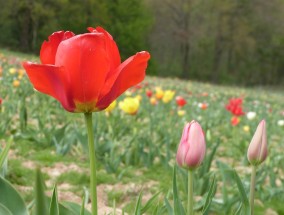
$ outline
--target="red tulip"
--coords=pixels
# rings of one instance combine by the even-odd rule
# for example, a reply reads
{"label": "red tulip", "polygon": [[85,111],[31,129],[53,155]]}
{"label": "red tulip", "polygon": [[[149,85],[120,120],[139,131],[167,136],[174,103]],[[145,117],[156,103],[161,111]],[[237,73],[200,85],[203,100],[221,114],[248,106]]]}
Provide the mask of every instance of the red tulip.
{"label": "red tulip", "polygon": [[231,125],[233,126],[237,126],[240,122],[240,118],[236,116],[233,116],[231,119]]}
{"label": "red tulip", "polygon": [[180,107],[184,107],[182,106],[186,105],[187,102],[186,101],[183,97],[179,96],[177,96],[176,99],[176,104]]}
{"label": "red tulip", "polygon": [[150,97],[148,98],[152,97],[153,93],[152,91],[148,89],[147,91],[146,89],[146,93],[147,97]]}
{"label": "red tulip", "polygon": [[230,99],[228,104],[226,105],[226,109],[232,113],[232,114],[236,116],[240,116],[245,114],[242,109],[242,105],[243,99],[241,98],[232,98],[234,99]]}
{"label": "red tulip", "polygon": [[179,166],[188,169],[194,169],[198,167],[202,162],[204,158],[206,150],[206,144],[205,140],[204,133],[199,123],[195,121],[191,121],[191,122],[186,124],[184,128],[183,132],[178,149],[176,157],[176,160]]}
{"label": "red tulip", "polygon": [[146,67],[151,54],[145,51],[140,52],[121,63],[120,56],[117,46],[111,35],[101,27],[95,28],[88,28],[90,33],[75,35],[71,32],[67,31],[59,31],[54,33],[49,37],[49,41],[44,41],[41,48],[40,55],[41,64],[29,62],[22,62],[31,82],[36,90],[49,95],[58,100],[67,111],[74,112],[90,112],[102,110],[106,108],[119,96],[130,87],[136,85],[144,79]]}

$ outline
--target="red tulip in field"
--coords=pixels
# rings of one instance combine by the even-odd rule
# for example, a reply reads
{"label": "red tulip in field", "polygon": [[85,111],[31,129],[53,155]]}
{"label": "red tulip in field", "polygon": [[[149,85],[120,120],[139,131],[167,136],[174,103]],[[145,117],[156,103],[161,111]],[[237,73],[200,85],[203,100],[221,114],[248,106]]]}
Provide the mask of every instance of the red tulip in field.
{"label": "red tulip in field", "polygon": [[148,98],[152,97],[153,93],[152,91],[148,89],[147,91],[146,89],[146,93],[147,97],[150,97]]}
{"label": "red tulip in field", "polygon": [[176,157],[176,160],[179,166],[191,170],[196,168],[201,165],[202,162],[204,158],[206,150],[206,144],[205,140],[204,133],[199,123],[195,121],[191,121],[191,122],[186,124],[184,128],[183,132],[178,149]]}
{"label": "red tulip in field", "polygon": [[245,114],[242,109],[242,105],[243,99],[241,98],[234,98],[230,99],[228,104],[226,105],[226,109],[232,113],[232,114],[236,116],[240,116]]}
{"label": "red tulip in field", "polygon": [[231,125],[233,126],[237,126],[240,122],[240,117],[234,116],[231,118]]}
{"label": "red tulip in field", "polygon": [[101,27],[93,28],[88,28],[90,33],[75,35],[69,31],[59,31],[54,33],[49,37],[49,41],[45,41],[42,45],[40,52],[40,56],[41,64],[29,62],[24,62],[23,65],[35,89],[51,96],[58,100],[67,111],[72,112],[85,112],[83,113],[98,111],[105,109],[119,96],[130,87],[136,85],[144,79],[147,63],[150,57],[149,53],[145,51],[140,52],[121,63],[119,51],[115,42],[110,34]]}
{"label": "red tulip in field", "polygon": [[176,99],[176,104],[180,107],[184,107],[182,106],[186,105],[187,102],[186,101],[182,96],[177,96]]}

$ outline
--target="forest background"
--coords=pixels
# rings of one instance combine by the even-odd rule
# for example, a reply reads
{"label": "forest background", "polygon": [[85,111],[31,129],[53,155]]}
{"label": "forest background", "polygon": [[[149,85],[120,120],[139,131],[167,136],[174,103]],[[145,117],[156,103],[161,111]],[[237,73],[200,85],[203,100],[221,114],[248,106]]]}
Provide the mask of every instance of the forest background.
{"label": "forest background", "polygon": [[52,33],[59,30],[70,30],[77,34],[85,32],[88,26],[102,26],[112,34],[119,47],[123,60],[138,51],[143,50],[149,50],[152,56],[148,71],[148,75],[167,77],[175,77],[219,84],[252,86],[257,85],[284,86],[284,1],[280,0],[269,1],[265,0],[252,1],[240,0],[201,0],[197,1],[191,0],[0,0],[0,47],[20,51],[38,54],[41,44]]}

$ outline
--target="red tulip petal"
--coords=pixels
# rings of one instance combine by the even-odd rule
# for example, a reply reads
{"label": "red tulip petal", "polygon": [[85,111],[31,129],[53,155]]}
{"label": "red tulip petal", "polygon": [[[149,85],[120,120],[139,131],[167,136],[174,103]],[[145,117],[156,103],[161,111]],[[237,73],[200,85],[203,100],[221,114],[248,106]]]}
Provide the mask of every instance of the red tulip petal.
{"label": "red tulip petal", "polygon": [[44,64],[50,64],[54,65],[55,63],[55,58],[58,46],[62,41],[70,38],[74,36],[74,33],[73,33],[69,31],[63,32],[65,31],[58,31],[49,36],[48,41],[44,41],[41,47],[40,54],[40,59],[43,65]]}
{"label": "red tulip petal", "polygon": [[144,51],[140,52],[124,61],[116,70],[111,77],[107,79],[102,90],[100,94],[99,100],[97,105],[99,109],[104,109],[114,100],[119,96],[126,90],[131,87],[137,84],[143,80],[145,76],[145,71],[147,67],[147,63],[150,58],[150,54]]}
{"label": "red tulip petal", "polygon": [[97,33],[103,33],[106,38],[106,50],[109,56],[110,60],[110,71],[113,71],[120,65],[121,61],[119,51],[117,46],[111,35],[105,30],[101,27],[94,28],[90,27],[87,29],[91,32]]}
{"label": "red tulip petal", "polygon": [[66,89],[67,85],[63,76],[64,74],[64,68],[56,67],[52,65],[44,65],[36,64],[29,62],[23,62],[23,66],[25,69],[29,78],[35,89],[45,94],[47,94],[53,97],[58,100],[67,111],[73,112],[74,108],[75,107],[70,95],[68,89]]}
{"label": "red tulip petal", "polygon": [[64,67],[66,74],[65,74],[69,81],[72,86],[70,86],[75,103],[82,104],[90,106],[91,107],[81,107],[91,112],[90,108],[94,108],[99,94],[105,82],[106,76],[109,71],[109,60],[105,50],[105,37],[100,33],[88,33],[86,34],[78,35],[71,38],[67,40],[61,42],[58,48],[56,56],[55,65],[59,67]]}

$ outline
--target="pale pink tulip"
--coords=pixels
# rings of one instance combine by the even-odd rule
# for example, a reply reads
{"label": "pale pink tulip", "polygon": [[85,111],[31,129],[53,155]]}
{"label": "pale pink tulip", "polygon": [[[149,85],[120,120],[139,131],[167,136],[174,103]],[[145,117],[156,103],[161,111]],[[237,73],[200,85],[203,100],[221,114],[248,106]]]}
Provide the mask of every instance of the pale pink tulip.
{"label": "pale pink tulip", "polygon": [[204,133],[199,123],[193,120],[185,126],[183,132],[178,149],[176,157],[176,160],[179,166],[188,169],[194,169],[198,167],[202,162],[204,158],[206,150],[206,145],[205,140]]}
{"label": "pale pink tulip", "polygon": [[256,166],[263,162],[266,158],[268,153],[267,146],[266,124],[265,120],[262,120],[259,124],[252,139],[248,149],[247,155],[248,159],[251,164]]}

